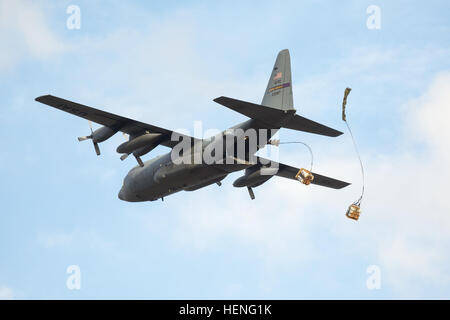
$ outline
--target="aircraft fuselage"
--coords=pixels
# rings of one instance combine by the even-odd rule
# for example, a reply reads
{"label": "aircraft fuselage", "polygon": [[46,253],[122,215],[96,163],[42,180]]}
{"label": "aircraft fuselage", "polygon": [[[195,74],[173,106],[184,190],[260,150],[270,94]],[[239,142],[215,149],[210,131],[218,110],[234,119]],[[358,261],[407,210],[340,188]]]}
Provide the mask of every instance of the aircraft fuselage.
{"label": "aircraft fuselage", "polygon": [[[119,131],[129,136],[128,140],[117,147],[116,151],[121,154],[120,159],[124,160],[132,155],[139,165],[130,170],[124,179],[122,187],[118,195],[119,199],[130,202],[153,201],[180,191],[193,191],[221,181],[232,172],[245,170],[245,174],[234,181],[233,186],[239,188],[247,188],[251,199],[255,199],[253,188],[260,186],[275,175],[300,182],[306,185],[314,184],[336,189],[340,189],[350,184],[349,183],[318,174],[304,169],[277,162],[276,159],[267,159],[255,154],[268,143],[277,147],[280,143],[280,139],[272,139],[273,135],[281,128],[312,133],[332,137],[340,136],[342,132],[296,114],[293,101],[290,59],[289,51],[285,49],[278,54],[260,105],[224,96],[212,100],[249,118],[250,119],[205,140],[108,112],[48,94],[35,98],[36,101],[96,123],[102,126],[94,131],[90,124],[91,134],[78,137],[79,141],[91,141],[97,155],[101,154],[99,144],[110,138]],[[160,145],[171,148],[171,152],[144,162],[140,158]]]}
{"label": "aircraft fuselage", "polygon": [[[154,158],[144,162],[144,167],[137,166],[130,170],[124,180],[123,185],[118,195],[119,199],[130,202],[153,201],[167,196],[180,191],[193,191],[221,181],[231,172],[240,171],[243,167],[237,165],[233,166],[227,165],[199,163],[187,163],[175,164],[173,160],[176,156],[173,149],[171,152]],[[249,120],[231,128],[244,130],[253,129],[268,129],[263,125],[254,120]],[[276,133],[276,129],[266,131],[267,134],[263,140],[258,140],[258,144],[261,146],[265,145],[272,135]],[[210,138],[201,141],[201,150],[205,150],[208,145],[214,141]],[[225,135],[225,131],[218,135]]]}
{"label": "aircraft fuselage", "polygon": [[228,172],[215,167],[202,164],[174,164],[171,158],[171,152],[164,155],[144,162],[144,167],[137,166],[130,171],[125,178],[123,185],[119,193],[119,199],[132,202],[147,201],[153,201],[158,199],[183,190],[188,191],[192,191],[211,184],[219,182],[227,176]]}

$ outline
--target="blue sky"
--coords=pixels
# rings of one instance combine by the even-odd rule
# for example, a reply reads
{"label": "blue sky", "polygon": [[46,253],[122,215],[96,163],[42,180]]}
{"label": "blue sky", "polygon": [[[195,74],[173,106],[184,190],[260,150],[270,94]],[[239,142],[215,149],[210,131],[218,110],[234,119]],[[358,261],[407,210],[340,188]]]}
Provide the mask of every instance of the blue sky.
{"label": "blue sky", "polygon": [[[450,118],[450,44],[448,16],[449,4],[445,1],[328,1],[238,2],[214,3],[205,1],[151,2],[32,1],[0,1],[0,106],[2,146],[0,153],[1,192],[0,237],[0,299],[184,298],[343,298],[450,298],[450,206],[445,200],[446,181],[450,178],[447,125]],[[90,143],[78,143],[75,137],[89,133],[88,122],[34,102],[35,97],[48,93],[167,128],[193,130],[194,121],[203,120],[203,128],[225,129],[246,118],[211,101],[221,95],[259,103],[277,53],[284,48],[290,49],[293,79],[294,103],[298,113],[346,132],[339,115],[344,88],[351,87],[347,114],[357,139],[366,170],[366,193],[361,220],[356,223],[345,218],[346,207],[360,195],[361,179],[357,162],[348,133],[336,139],[281,130],[280,139],[305,141],[314,148],[314,171],[353,182],[351,187],[337,191],[275,178],[255,190],[256,200],[251,201],[245,190],[231,187],[238,173],[225,178],[222,188],[214,185],[192,193],[184,192],[168,197],[165,202],[127,203],[116,198],[124,176],[135,164],[131,158],[121,162],[114,148],[124,140],[120,134],[101,144],[102,156],[97,158]],[[280,161],[297,166],[309,163],[307,150],[293,146],[280,147]],[[81,12],[81,29],[71,31],[66,26],[68,5],[79,5]],[[68,290],[66,267],[77,264],[81,271],[81,290]],[[368,6],[377,5],[381,11],[381,29],[371,31],[366,25]],[[381,273],[381,289],[369,290],[366,285],[370,265],[377,265]],[[144,159],[169,151],[164,147],[158,147]]]}

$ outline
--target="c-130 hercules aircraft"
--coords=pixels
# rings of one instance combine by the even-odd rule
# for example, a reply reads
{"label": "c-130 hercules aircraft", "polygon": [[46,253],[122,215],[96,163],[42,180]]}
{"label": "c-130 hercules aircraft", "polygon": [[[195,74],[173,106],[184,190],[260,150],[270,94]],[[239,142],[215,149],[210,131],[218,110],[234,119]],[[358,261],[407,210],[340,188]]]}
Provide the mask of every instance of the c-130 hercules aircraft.
{"label": "c-130 hercules aircraft", "polygon": [[[299,181],[305,184],[314,184],[336,189],[346,187],[349,183],[259,157],[254,155],[258,149],[274,143],[270,138],[281,128],[285,128],[333,137],[340,136],[342,132],[297,115],[293,103],[290,58],[289,51],[286,49],[279,52],[268,83],[261,105],[222,96],[213,100],[250,118],[250,119],[207,139],[199,139],[73,102],[50,95],[40,96],[34,100],[104,126],[92,132],[90,136],[78,137],[79,141],[92,140],[96,153],[100,155],[99,144],[111,137],[119,131],[129,135],[129,140],[118,147],[116,152],[124,154],[120,157],[123,161],[128,155],[133,154],[139,165],[130,170],[117,197],[122,200],[132,202],[153,201],[182,190],[193,191],[215,183],[220,186],[222,181],[228,174],[245,169],[245,175],[239,178],[232,184],[236,187],[247,187],[251,199],[255,198],[252,189],[271,179],[274,175]],[[140,157],[160,145],[172,148],[171,152],[143,162]],[[215,161],[207,161],[202,157],[197,161],[188,161],[209,149]],[[250,139],[248,132],[257,132],[256,139]],[[182,144],[186,147],[179,151]],[[236,148],[242,151],[236,153]]]}

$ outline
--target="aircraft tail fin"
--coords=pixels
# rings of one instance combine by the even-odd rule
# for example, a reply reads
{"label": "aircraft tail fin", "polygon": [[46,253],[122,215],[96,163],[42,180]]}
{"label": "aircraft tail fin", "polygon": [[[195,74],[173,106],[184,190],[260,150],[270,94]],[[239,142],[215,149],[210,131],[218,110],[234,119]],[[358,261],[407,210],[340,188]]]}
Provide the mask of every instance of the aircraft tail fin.
{"label": "aircraft tail fin", "polygon": [[276,59],[261,105],[256,104],[240,100],[222,96],[214,99],[214,101],[231,109],[265,124],[267,128],[275,128],[273,129],[285,128],[333,137],[340,136],[342,132],[295,114],[296,110],[293,106],[293,101],[291,71],[290,56],[288,49],[281,50]]}
{"label": "aircraft tail fin", "polygon": [[292,87],[291,70],[290,55],[288,49],[281,50],[277,57],[265,92],[263,98],[261,105],[281,110],[293,110],[293,98]]}

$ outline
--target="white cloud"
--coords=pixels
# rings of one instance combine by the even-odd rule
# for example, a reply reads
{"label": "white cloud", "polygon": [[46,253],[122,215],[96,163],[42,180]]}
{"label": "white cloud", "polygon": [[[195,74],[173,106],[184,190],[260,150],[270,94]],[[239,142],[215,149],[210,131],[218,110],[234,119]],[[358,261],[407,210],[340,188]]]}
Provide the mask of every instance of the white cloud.
{"label": "white cloud", "polygon": [[14,298],[14,293],[12,289],[8,287],[4,286],[0,286],[0,300],[10,300]]}
{"label": "white cloud", "polygon": [[[412,90],[423,91],[423,84],[431,65],[440,61],[446,61],[450,49],[432,48],[412,48],[400,46],[393,48],[387,48],[376,45],[372,46],[351,48],[345,57],[330,62],[326,71],[315,74],[311,74],[299,81],[294,80],[294,102],[299,101],[298,106],[304,106],[308,115],[319,116],[326,116],[329,112],[329,107],[337,104],[341,98],[345,87],[349,86],[354,88],[349,100],[362,107],[355,110],[355,112],[364,112],[370,114],[375,111],[395,114],[399,110],[386,108],[405,101],[397,101],[398,97],[404,98],[397,91]],[[374,109],[370,110],[366,107],[373,104],[366,100],[367,96],[375,100],[380,104]]]}
{"label": "white cloud", "polygon": [[[447,185],[450,180],[450,168],[448,164],[448,134],[445,130],[449,111],[450,73],[438,75],[421,97],[407,104],[405,110],[404,137],[398,137],[406,146],[389,154],[364,155],[366,172],[366,195],[363,201],[361,220],[355,223],[344,216],[346,207],[359,196],[360,180],[358,164],[353,154],[336,156],[329,153],[325,162],[321,162],[315,171],[354,182],[353,186],[339,191],[314,186],[306,187],[296,182],[275,177],[264,186],[255,190],[257,200],[251,202],[245,189],[234,189],[229,186],[211,186],[205,190],[183,195],[183,203],[167,201],[168,210],[175,214],[172,238],[175,246],[200,252],[214,250],[223,243],[237,241],[243,251],[250,251],[270,269],[279,272],[279,268],[302,268],[312,259],[321,259],[323,253],[318,251],[322,244],[318,242],[326,233],[343,252],[351,252],[354,260],[370,255],[378,259],[370,263],[380,265],[382,272],[382,287],[393,292],[396,298],[442,297],[450,283],[450,203],[446,200]],[[282,160],[287,163],[295,164],[296,152],[289,157]],[[217,197],[208,198],[209,193],[218,193]],[[416,140],[417,136],[424,136],[425,140]],[[159,226],[151,226],[156,233]],[[263,285],[270,289],[270,285],[264,281]],[[420,141],[427,143],[421,147]],[[316,148],[326,148],[325,144]]]}
{"label": "white cloud", "polygon": [[[191,129],[192,121],[201,114],[200,111],[214,107],[213,99],[223,94],[231,95],[250,99],[256,95],[259,99],[263,92],[266,79],[269,75],[270,69],[265,70],[264,79],[252,77],[240,78],[237,74],[239,70],[227,67],[226,61],[214,61],[214,51],[206,52],[199,43],[198,35],[201,28],[198,24],[196,17],[188,11],[180,11],[167,16],[153,16],[148,18],[148,23],[141,29],[137,30],[118,27],[105,36],[80,38],[76,48],[86,57],[72,73],[72,91],[87,104],[105,106],[107,110],[126,116],[161,125],[170,121],[173,128],[184,127]],[[92,65],[96,66],[97,71],[93,72]],[[125,90],[126,94],[116,94]],[[99,90],[99,86],[106,89]]]}
{"label": "white cloud", "polygon": [[414,131],[419,129],[419,134],[422,134],[422,138],[425,142],[430,144],[436,154],[442,157],[441,164],[444,165],[446,160],[450,160],[450,149],[447,142],[450,141],[450,130],[445,129],[448,127],[450,119],[450,73],[441,73],[434,80],[428,91],[424,95],[408,104],[408,108],[412,108],[414,111],[412,115],[410,130]]}
{"label": "white cloud", "polygon": [[[269,269],[278,272],[280,268],[295,268],[321,256],[318,234],[330,236],[334,242],[351,251],[353,257],[363,257],[369,253],[378,256],[383,276],[383,287],[392,288],[400,296],[424,296],[427,288],[449,288],[450,206],[446,200],[447,183],[450,177],[448,140],[450,133],[446,130],[450,116],[450,75],[439,75],[424,95],[406,105],[404,112],[407,123],[398,124],[405,127],[405,135],[398,138],[405,148],[388,154],[364,154],[367,176],[367,187],[361,220],[355,224],[344,217],[345,208],[358,196],[359,170],[353,154],[334,154],[330,151],[321,154],[331,160],[319,163],[317,172],[355,182],[351,187],[338,191],[313,186],[305,187],[295,182],[276,177],[255,191],[257,199],[251,202],[245,189],[211,186],[206,189],[183,195],[183,202],[166,201],[167,211],[173,211],[171,239],[175,246],[199,252],[209,251],[229,241],[236,241],[242,249],[254,253]],[[264,89],[267,74],[256,74],[244,79],[237,70],[222,67],[212,59],[207,60],[196,45],[199,27],[189,13],[180,12],[173,16],[152,19],[144,32],[116,28],[106,37],[79,38],[78,48],[87,55],[70,77],[75,81],[70,88],[75,96],[81,92],[83,103],[104,106],[109,110],[153,123],[155,118],[170,121],[170,126],[186,125],[186,119],[192,112],[210,106],[215,95],[225,94],[251,101]],[[418,51],[406,60],[403,49],[385,51],[381,49],[361,48],[351,52],[348,58],[333,65],[329,73],[313,76],[296,85],[299,105],[306,105],[310,111],[315,106],[328,106],[326,92],[352,75],[359,79],[396,82],[421,78],[415,77],[436,53],[425,55]],[[44,59],[64,51],[68,47],[61,43],[45,21],[43,13],[29,2],[9,2],[0,0],[0,35],[6,44],[0,54],[0,70],[12,65],[25,56]],[[68,248],[80,243],[111,250],[113,244],[92,233],[75,231],[39,235],[40,243],[47,248]],[[294,152],[289,159],[281,157],[282,162],[295,165],[298,154]],[[0,296],[13,296],[10,288],[0,287]],[[314,148],[327,149],[334,142],[327,141]],[[168,230],[157,225],[149,225],[153,232]],[[412,76],[405,79],[405,73],[398,71],[398,64]],[[229,289],[239,291],[242,284],[236,283]],[[171,108],[178,113],[175,120],[172,112],[160,112]],[[262,282],[263,287],[270,291],[272,285]],[[127,90],[126,94],[116,94],[121,90]],[[417,141],[424,144],[416,148]]]}
{"label": "white cloud", "polygon": [[378,223],[381,227],[383,219],[385,223],[383,238],[380,242],[380,258],[387,268],[391,270],[391,281],[402,294],[422,295],[421,286],[442,288],[450,286],[450,257],[448,253],[450,246],[450,205],[446,198],[450,176],[448,144],[449,133],[445,129],[450,118],[448,105],[450,88],[450,73],[444,73],[437,76],[424,94],[419,98],[407,104],[407,115],[406,136],[420,137],[423,144],[420,151],[388,157],[384,164],[379,165],[373,181],[377,197],[382,205],[378,205]]}
{"label": "white cloud", "polygon": [[58,39],[47,23],[46,18],[41,8],[32,2],[22,1],[14,1],[0,0],[0,35],[3,44],[0,53],[0,71],[11,68],[22,59],[28,57],[42,59],[51,57],[66,50],[67,46]]}
{"label": "white cloud", "polygon": [[113,251],[115,244],[111,241],[105,238],[96,232],[92,230],[80,230],[76,229],[71,231],[47,232],[43,232],[38,235],[38,242],[44,247],[48,249],[58,249],[79,248],[95,250]]}

